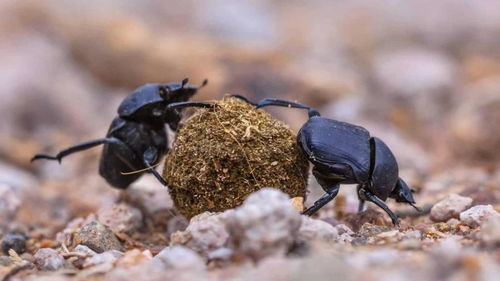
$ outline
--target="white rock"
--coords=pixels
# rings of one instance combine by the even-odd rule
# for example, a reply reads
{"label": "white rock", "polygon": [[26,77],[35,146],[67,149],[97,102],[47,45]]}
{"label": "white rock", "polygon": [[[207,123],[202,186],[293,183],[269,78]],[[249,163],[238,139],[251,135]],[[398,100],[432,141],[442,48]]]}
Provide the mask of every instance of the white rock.
{"label": "white rock", "polygon": [[337,239],[339,235],[337,229],[331,225],[321,220],[311,218],[307,216],[302,216],[302,223],[297,236],[299,239],[308,241],[313,240],[318,240],[326,242],[331,242]]}
{"label": "white rock", "polygon": [[404,234],[403,237],[405,239],[412,239],[421,240],[422,236],[422,232],[419,230],[412,230],[414,231],[410,231]]}
{"label": "white rock", "polygon": [[169,270],[177,269],[178,270],[196,270],[200,271],[205,270],[206,266],[204,259],[198,255],[195,251],[183,246],[171,246],[165,248],[153,258],[152,264],[163,268]]}
{"label": "white rock", "polygon": [[12,188],[4,184],[0,184],[0,222],[5,222],[11,220],[15,214],[21,202],[20,200]]}
{"label": "white rock", "polygon": [[286,252],[292,244],[300,228],[302,220],[300,215],[293,207],[290,202],[288,195],[276,189],[268,188],[263,188],[249,196],[242,205],[231,212],[227,213],[227,228],[230,234],[230,244],[236,253],[257,260],[270,255],[277,254],[282,254]]}
{"label": "white rock", "polygon": [[210,260],[229,260],[233,255],[233,250],[229,248],[220,248],[218,249],[213,251],[209,253],[208,258]]}
{"label": "white rock", "polygon": [[134,182],[130,187],[125,190],[125,192],[132,201],[142,208],[146,212],[152,215],[157,212],[165,210],[169,210],[174,209],[173,202],[170,196],[168,189],[163,186],[162,187],[154,177],[141,177],[138,181]]}
{"label": "white rock", "polygon": [[487,219],[481,224],[480,237],[481,241],[486,245],[491,246],[500,245],[500,215],[496,214],[498,215],[495,215],[491,216]]}
{"label": "white rock", "polygon": [[124,255],[123,252],[122,252],[115,250],[111,250],[98,254],[96,254],[86,259],[83,265],[84,267],[88,267],[103,264],[111,264],[115,262],[116,260]]}
{"label": "white rock", "polygon": [[227,244],[229,235],[224,220],[225,214],[217,214],[206,212],[192,218],[188,226],[185,231],[180,231],[176,232],[171,235],[171,245],[183,245],[197,252],[206,257],[210,252],[225,246]]}
{"label": "white rock", "polygon": [[97,253],[88,247],[84,245],[80,245],[79,243],[73,250],[75,252],[79,253],[84,254],[90,257],[96,255]]}
{"label": "white rock", "polygon": [[461,196],[456,194],[451,194],[446,197],[437,203],[433,206],[430,213],[430,217],[433,221],[438,222],[444,222],[452,218],[458,218],[459,214],[471,206],[473,199],[468,197]]}
{"label": "white rock", "polygon": [[57,251],[50,248],[42,248],[37,251],[33,257],[34,259],[34,263],[39,270],[46,271],[54,271],[59,269],[63,267],[65,261],[62,255]]}
{"label": "white rock", "polygon": [[477,205],[461,213],[460,214],[460,220],[465,224],[472,227],[476,227],[480,225],[481,223],[485,221],[490,217],[494,215],[498,215],[498,212],[491,206],[493,205]]}

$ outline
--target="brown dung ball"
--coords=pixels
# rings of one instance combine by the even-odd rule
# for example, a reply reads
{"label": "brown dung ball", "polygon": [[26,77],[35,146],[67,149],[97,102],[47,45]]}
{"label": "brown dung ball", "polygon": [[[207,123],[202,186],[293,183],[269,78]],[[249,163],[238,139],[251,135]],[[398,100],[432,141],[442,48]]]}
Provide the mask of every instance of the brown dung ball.
{"label": "brown dung ball", "polygon": [[293,197],[305,197],[309,162],[296,143],[296,136],[286,125],[275,119],[268,113],[236,98],[228,98],[217,102],[218,106],[213,109],[201,109],[185,122],[184,126],[178,132],[173,147],[167,155],[163,175],[169,183],[170,192],[176,207],[182,214],[189,218],[206,211],[218,212],[239,206],[249,194],[263,187],[273,187],[279,189]]}

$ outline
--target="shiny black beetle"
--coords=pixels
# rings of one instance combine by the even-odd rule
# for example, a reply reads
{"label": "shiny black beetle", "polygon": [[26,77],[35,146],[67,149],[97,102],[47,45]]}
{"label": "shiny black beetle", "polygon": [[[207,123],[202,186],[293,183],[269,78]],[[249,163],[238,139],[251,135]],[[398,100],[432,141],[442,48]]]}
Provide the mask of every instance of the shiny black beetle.
{"label": "shiny black beetle", "polygon": [[[415,200],[409,187],[398,175],[398,164],[393,154],[384,142],[376,137],[371,137],[368,131],[362,127],[347,123],[321,117],[318,111],[308,106],[283,100],[273,99],[264,99],[255,104],[242,96],[234,94],[234,97],[239,98],[259,108],[266,106],[277,106],[299,108],[308,110],[309,119],[298,132],[297,139],[299,145],[313,165],[313,174],[322,188],[326,193],[309,208],[305,210],[303,214],[312,215],[329,202],[338,194],[340,184],[358,184],[357,191],[360,202],[359,211],[363,210],[365,200],[372,202],[385,211],[390,217],[394,226],[399,226],[397,217],[384,202],[388,198],[392,198],[401,203],[407,203],[419,210],[414,204]],[[177,104],[171,104],[172,108]],[[184,102],[183,105],[191,102]]]}
{"label": "shiny black beetle", "polygon": [[104,144],[99,167],[99,173],[111,186],[122,189],[126,188],[146,171],[153,174],[164,186],[168,184],[154,168],[168,149],[165,123],[173,130],[177,130],[181,117],[180,109],[171,109],[166,106],[171,103],[186,101],[196,93],[198,89],[206,85],[207,79],[198,87],[188,85],[188,78],[179,83],[159,84],[147,84],[138,88],[123,100],[118,109],[118,115],[112,122],[105,138],[94,140],[70,147],[53,156],[42,154],[35,155],[31,160],[45,159],[61,161],[67,155],[94,147],[98,145]]}

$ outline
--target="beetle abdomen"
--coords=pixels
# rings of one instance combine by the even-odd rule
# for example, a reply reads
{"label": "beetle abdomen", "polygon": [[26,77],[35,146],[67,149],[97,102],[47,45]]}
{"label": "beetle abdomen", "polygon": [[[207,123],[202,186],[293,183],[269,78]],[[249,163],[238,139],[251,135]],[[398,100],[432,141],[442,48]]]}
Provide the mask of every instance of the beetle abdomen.
{"label": "beetle abdomen", "polygon": [[129,185],[140,177],[143,173],[138,173],[129,175],[125,175],[122,173],[138,170],[142,168],[140,159],[136,157],[134,152],[129,149],[126,145],[120,142],[122,144],[104,144],[99,167],[99,173],[108,183],[114,187],[124,189],[128,187]]}
{"label": "beetle abdomen", "polygon": [[393,154],[386,144],[381,140],[373,136],[372,141],[374,148],[374,163],[372,175],[373,188],[372,192],[374,192],[381,200],[386,200],[387,198],[395,187],[399,177],[398,172],[398,165],[396,160]]}
{"label": "beetle abdomen", "polygon": [[299,133],[298,140],[303,150],[308,156],[310,161],[316,165],[329,166],[336,164],[345,164],[351,167],[356,178],[359,183],[363,183],[368,182],[370,165],[370,136],[367,130],[361,127],[346,123],[329,119],[318,117],[312,117],[304,125]]}

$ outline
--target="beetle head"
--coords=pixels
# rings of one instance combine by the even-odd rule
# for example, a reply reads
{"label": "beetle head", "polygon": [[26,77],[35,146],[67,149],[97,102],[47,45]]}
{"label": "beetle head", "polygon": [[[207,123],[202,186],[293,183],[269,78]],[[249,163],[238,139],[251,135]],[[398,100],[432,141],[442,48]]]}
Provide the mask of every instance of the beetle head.
{"label": "beetle head", "polygon": [[[171,126],[176,126],[180,119],[180,112],[173,110],[166,110],[166,107],[169,103],[182,101],[186,101],[193,96],[200,87],[189,86],[187,77],[181,83],[157,84],[147,84],[138,88],[131,94],[123,100],[118,109],[119,116],[128,119],[140,122],[144,122],[161,125],[168,122]],[[206,79],[202,85],[206,85]]]}
{"label": "beetle head", "polygon": [[200,86],[196,86],[188,85],[188,78],[184,78],[180,83],[171,83],[167,84],[159,85],[158,92],[159,96],[168,104],[170,103],[187,101],[201,88],[205,86],[209,82],[205,79]]}
{"label": "beetle head", "polygon": [[396,201],[397,202],[410,204],[413,207],[418,211],[421,211],[418,207],[414,205],[415,201],[412,194],[413,191],[409,188],[405,181],[400,178],[399,179],[395,188],[392,192],[390,196],[390,197],[395,199]]}
{"label": "beetle head", "polygon": [[163,122],[168,123],[171,129],[175,131],[178,127],[179,123],[181,119],[181,113],[179,109],[165,109],[167,105],[171,103],[187,101],[201,88],[205,86],[209,81],[205,79],[200,86],[194,86],[188,85],[188,78],[184,78],[181,83],[172,83],[161,85],[159,85],[158,92],[159,95],[163,101],[164,106],[162,107],[164,115],[163,116]]}

